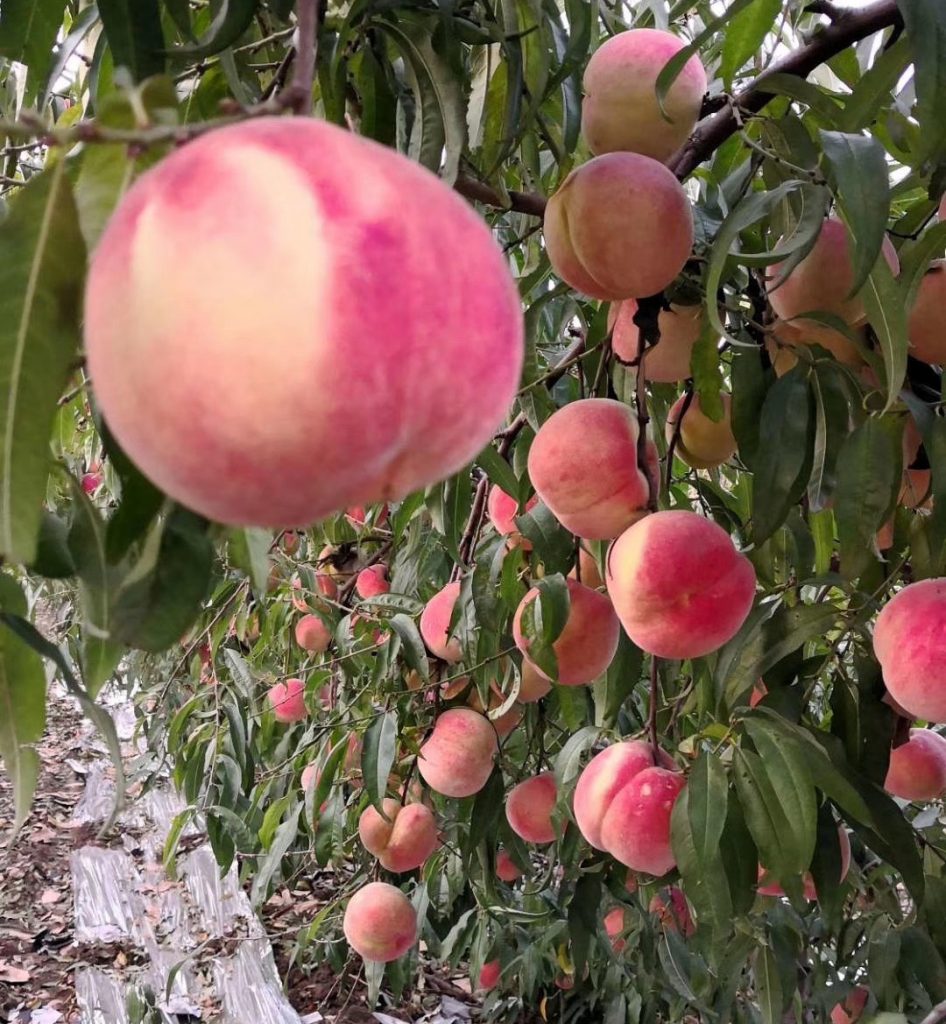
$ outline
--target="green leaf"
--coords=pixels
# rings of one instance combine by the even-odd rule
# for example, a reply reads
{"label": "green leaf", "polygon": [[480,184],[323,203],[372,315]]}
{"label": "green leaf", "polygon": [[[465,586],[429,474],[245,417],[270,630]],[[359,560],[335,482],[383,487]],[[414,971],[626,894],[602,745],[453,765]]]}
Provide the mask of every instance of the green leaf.
{"label": "green leaf", "polygon": [[919,134],[920,145],[916,160],[920,162],[931,157],[941,161],[946,143],[946,123],[941,115],[946,106],[946,9],[939,0],[897,0],[897,5],[902,15],[915,68],[916,113],[923,130]]}
{"label": "green leaf", "polygon": [[537,580],[536,586],[539,593],[524,606],[520,621],[520,628],[523,636],[528,643],[529,659],[554,680],[558,675],[558,665],[553,646],[564,628],[568,618],[570,606],[569,592],[564,578],[560,573]]}
{"label": "green leaf", "polygon": [[415,622],[407,614],[396,614],[387,623],[396,632],[400,639],[404,656],[409,668],[416,670],[425,684],[429,679],[427,652]]}
{"label": "green leaf", "polygon": [[556,572],[568,571],[574,558],[574,538],[557,520],[551,512],[541,501],[528,512],[516,517],[515,521],[519,530],[532,544],[535,552],[549,571]]}
{"label": "green leaf", "polygon": [[270,531],[259,528],[250,527],[230,530],[228,552],[232,563],[249,576],[254,590],[259,594],[264,594],[267,590],[270,568],[269,552],[273,538]]}
{"label": "green leaf", "polygon": [[601,731],[597,726],[584,726],[569,737],[556,756],[554,763],[554,770],[558,787],[560,792],[564,791],[577,777],[580,771],[583,754],[596,743]]}
{"label": "green leaf", "polygon": [[369,798],[374,806],[379,809],[386,794],[389,776],[395,760],[397,747],[398,716],[396,711],[388,711],[374,719],[365,733],[361,761],[364,784]]}
{"label": "green leaf", "polygon": [[903,303],[903,296],[885,259],[881,255],[876,262],[861,292],[868,319],[880,343],[886,374],[886,411],[895,403],[903,383],[906,371],[908,342],[906,309]]}
{"label": "green leaf", "polygon": [[746,62],[757,53],[782,9],[781,0],[759,0],[733,16],[723,38],[722,53],[719,72],[728,91],[731,87],[734,75]]}
{"label": "green leaf", "polygon": [[808,483],[808,495],[810,508],[816,512],[830,506],[836,487],[839,454],[848,436],[851,413],[848,393],[842,373],[832,363],[816,362],[809,378],[814,401],[815,427],[812,474]]}
{"label": "green leaf", "polygon": [[[45,78],[37,104],[38,109],[42,110],[47,106],[53,89],[70,62],[74,62],[76,52],[83,41],[97,23],[99,18],[97,6],[93,3],[84,9],[74,21],[68,35],[57,47],[56,52]],[[49,7],[61,9],[63,5],[59,0],[51,0]],[[38,74],[42,71],[41,61],[31,69]],[[33,0],[33,9],[37,10],[44,5]],[[2,30],[3,16],[0,14],[0,30]],[[61,15],[58,25],[62,24]]]}
{"label": "green leaf", "polygon": [[172,58],[185,57],[189,60],[200,60],[219,53],[237,43],[253,22],[254,15],[259,6],[258,0],[222,0],[217,7],[215,15],[206,33],[195,43],[173,48],[168,53]]}
{"label": "green leaf", "polygon": [[691,370],[695,389],[699,397],[701,411],[712,421],[719,422],[723,419],[724,410],[722,398],[723,382],[718,345],[718,336],[708,321],[704,318],[701,333],[694,346],[691,356]]}
{"label": "green leaf", "polygon": [[643,664],[643,653],[622,630],[619,637],[618,649],[604,676],[593,684],[593,691],[596,713],[595,724],[599,726],[611,727],[615,725],[620,711],[640,680]]}
{"label": "green leaf", "polygon": [[811,868],[811,873],[818,899],[819,908],[825,920],[835,929],[840,923],[840,914],[842,902],[842,891],[839,884],[842,874],[841,850],[837,823],[832,812],[830,803],[826,802],[819,807],[817,826],[817,836]]}
{"label": "green leaf", "polygon": [[738,915],[748,913],[754,902],[758,868],[758,852],[745,821],[744,813],[735,789],[729,789],[725,826],[721,837],[720,852],[729,883],[730,894],[734,912]]}
{"label": "green leaf", "polygon": [[34,93],[53,59],[52,51],[61,25],[66,5],[65,0],[4,0],[0,12],[0,56],[26,65],[30,73],[31,86]]}
{"label": "green leaf", "polygon": [[44,511],[38,538],[36,558],[30,567],[32,571],[48,578],[62,579],[75,575],[76,567],[68,547],[68,529],[64,521],[51,513]]}
{"label": "green leaf", "polygon": [[737,441],[740,460],[752,471],[756,470],[759,446],[759,429],[761,413],[767,392],[775,378],[774,373],[763,367],[761,350],[741,348],[734,350],[731,366],[732,390],[732,428]]}
{"label": "green leaf", "polygon": [[164,40],[158,0],[97,0],[104,31],[116,67],[126,67],[136,83],[164,72]]}
{"label": "green leaf", "polygon": [[776,958],[771,948],[766,945],[758,949],[755,956],[753,973],[755,981],[755,989],[760,1012],[764,1024],[781,1024],[784,1001],[780,975]]}
{"label": "green leaf", "polygon": [[68,380],[79,339],[79,314],[86,258],[65,163],[61,160],[52,170],[35,177],[10,201],[8,216],[0,222],[0,421],[2,425],[0,456],[0,553],[11,560],[29,563],[35,558],[49,468],[49,440],[58,400]]}
{"label": "green leaf", "polygon": [[507,494],[515,498],[519,492],[519,482],[513,470],[507,461],[501,457],[491,443],[475,458],[475,463],[482,468],[493,485],[497,486]]}

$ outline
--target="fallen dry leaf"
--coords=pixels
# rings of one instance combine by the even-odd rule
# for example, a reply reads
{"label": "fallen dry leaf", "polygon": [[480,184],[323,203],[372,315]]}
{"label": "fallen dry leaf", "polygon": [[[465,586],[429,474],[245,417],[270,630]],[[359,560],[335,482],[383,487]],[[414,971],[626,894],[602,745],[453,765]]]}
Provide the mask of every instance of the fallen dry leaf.
{"label": "fallen dry leaf", "polygon": [[0,981],[10,984],[22,984],[27,982],[31,979],[31,975],[28,970],[9,964],[0,963]]}
{"label": "fallen dry leaf", "polygon": [[43,891],[40,898],[41,905],[51,905],[60,901],[63,895],[60,891],[51,888]]}

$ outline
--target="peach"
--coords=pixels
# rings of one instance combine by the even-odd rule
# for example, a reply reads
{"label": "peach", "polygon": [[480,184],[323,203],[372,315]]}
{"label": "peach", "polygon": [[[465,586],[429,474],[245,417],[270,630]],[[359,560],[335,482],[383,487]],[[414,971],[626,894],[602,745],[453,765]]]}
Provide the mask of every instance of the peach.
{"label": "peach", "polygon": [[573,170],[548,201],[544,221],[544,237],[549,258],[555,273],[571,287],[591,297],[610,301],[651,296],[665,289],[682,270],[691,253],[694,238],[693,219],[689,201],[676,177],[664,166],[646,156],[617,151],[597,157]]}
{"label": "peach", "polygon": [[[578,568],[580,572],[580,582],[591,589],[598,590],[604,586],[604,580],[595,557],[583,545],[578,548]],[[568,575],[572,578],[578,578],[574,567]]]}
{"label": "peach", "polygon": [[718,649],[736,634],[752,608],[756,579],[753,564],[736,550],[729,535],[715,523],[691,511],[673,510],[656,512],[630,527],[611,547],[607,561],[606,583],[616,612],[630,639],[645,651],[659,657],[677,659],[700,657]]}
{"label": "peach", "polygon": [[[766,346],[776,375],[781,377],[800,361],[795,349],[817,345],[831,353],[838,362],[853,368],[864,367],[864,359],[860,349],[846,334],[815,321],[800,320],[789,323],[779,322],[773,325],[773,331],[766,339]],[[866,328],[850,328],[866,347],[867,341]]]}
{"label": "peach", "polygon": [[499,959],[494,959],[484,964],[480,970],[477,987],[481,991],[489,991],[497,987],[499,983],[501,975],[501,965]]}
{"label": "peach", "polygon": [[698,120],[707,86],[706,74],[698,55],[691,56],[668,91],[661,111],[654,88],[660,71],[686,44],[671,33],[659,30],[642,28],[622,32],[608,39],[591,56],[583,76],[582,134],[591,152],[596,154],[629,150],[664,162],[684,143]]}
{"label": "peach", "polygon": [[404,893],[392,885],[382,882],[371,882],[359,889],[351,898],[345,911],[343,922],[343,931],[349,944],[364,960],[372,962],[387,962],[399,958],[413,946],[417,938],[417,921],[415,909]]}
{"label": "peach", "polygon": [[[851,858],[850,837],[842,825],[838,829],[841,859],[841,868],[839,882],[843,882],[847,875],[850,868]],[[781,885],[769,878],[768,873],[764,867],[760,864],[759,868],[757,892],[761,895],[768,896],[784,896],[785,892]],[[803,877],[803,886],[804,898],[810,902],[817,900],[817,892],[813,878],[810,872],[806,872]]]}
{"label": "peach", "polygon": [[[462,694],[467,690],[466,701],[467,706],[484,715],[500,707],[505,702],[505,697],[496,682],[490,683],[489,706],[485,708],[477,688],[471,685],[469,677],[465,676],[442,684],[441,693],[445,700],[449,700]],[[518,725],[522,717],[522,709],[514,702],[499,718],[490,718],[499,738],[504,738]]]}
{"label": "peach", "polygon": [[625,939],[621,937],[625,929],[625,913],[624,908],[619,906],[614,908],[606,914],[603,921],[606,933],[610,939],[612,948],[616,955],[623,952],[627,944]]}
{"label": "peach", "polygon": [[302,772],[300,781],[303,790],[306,791],[317,786],[321,774],[317,766],[313,763],[308,763]]}
{"label": "peach", "polygon": [[428,601],[423,610],[420,620],[420,633],[429,651],[436,657],[449,663],[457,663],[462,657],[462,650],[458,638],[449,636],[450,624],[456,602],[460,595],[461,585],[458,580],[447,584]]}
{"label": "peach", "polygon": [[301,542],[299,531],[288,530],[283,533],[280,543],[282,549],[285,554],[290,556],[295,554],[298,550]]}
{"label": "peach", "polygon": [[883,607],[876,621],[873,640],[874,652],[882,668],[884,681],[892,698],[913,717],[936,723],[946,722],[946,578],[922,580],[904,587]]}
{"label": "peach", "polygon": [[[613,539],[641,517],[648,503],[650,486],[646,472],[639,467],[637,447],[639,431],[636,415],[629,406],[612,399],[592,398],[572,402],[562,407],[544,422],[535,437],[528,454],[528,473],[539,497],[566,529],[585,539]],[[656,448],[648,441],[649,469],[653,472],[657,463]]]}
{"label": "peach", "polygon": [[[819,235],[811,251],[789,272],[784,281],[778,283],[785,264],[779,263],[770,268],[767,274],[769,285],[769,300],[773,310],[782,320],[790,320],[809,312],[829,313],[839,317],[847,324],[860,324],[866,317],[863,301],[858,297],[849,295],[855,278],[847,227],[838,218],[830,217],[824,221]],[[894,275],[899,274],[899,262],[896,251],[889,239],[885,237],[882,250],[885,259]]]}
{"label": "peach", "polygon": [[937,260],[932,262],[921,282],[909,315],[908,334],[910,345],[910,355],[924,362],[941,366],[946,365],[946,332],[943,321],[946,314],[946,260]]}
{"label": "peach", "polygon": [[453,708],[442,713],[436,720],[431,734],[421,746],[417,765],[422,778],[434,791],[448,797],[460,798],[472,795],[482,789],[491,774],[498,747],[495,729],[484,716],[468,708]]}
{"label": "peach", "polygon": [[283,723],[295,723],[303,720],[309,715],[305,702],[305,683],[299,678],[290,678],[284,683],[280,682],[271,687],[268,693],[268,701],[273,711],[276,721]]}
{"label": "peach", "polygon": [[490,488],[487,503],[487,514],[494,528],[498,533],[507,537],[507,545],[512,548],[518,545],[525,551],[532,551],[532,543],[522,536],[515,522],[515,517],[534,508],[538,501],[537,494],[530,498],[521,513],[517,500],[495,485]]}
{"label": "peach", "polygon": [[324,652],[331,642],[332,634],[330,630],[319,616],[314,614],[307,614],[297,621],[294,632],[296,643],[305,650],[314,653]]}
{"label": "peach", "polygon": [[409,871],[419,867],[432,855],[439,845],[435,818],[430,808],[421,803],[410,803],[402,806],[398,800],[386,797],[383,801],[383,815],[373,805],[366,808],[360,816],[358,828],[361,841],[367,850],[376,857],[386,870],[397,873]]}
{"label": "peach", "polygon": [[366,510],[364,506],[353,506],[345,509],[345,517],[356,529],[364,525],[366,521]]}
{"label": "peach", "polygon": [[843,1002],[837,1003],[830,1013],[831,1024],[856,1024],[860,1020],[866,1006],[869,996],[869,990],[863,986],[855,986],[849,993]]}
{"label": "peach", "polygon": [[893,795],[909,801],[927,801],[937,799],[946,789],[946,738],[930,729],[911,729],[908,741],[892,749],[884,788]]}
{"label": "peach", "polygon": [[682,774],[659,767],[648,767],[639,772],[616,793],[601,821],[601,839],[605,850],[621,863],[635,871],[660,876],[669,871],[676,863],[671,847],[670,836],[671,813],[676,799],[687,783]]}
{"label": "peach", "polygon": [[539,700],[550,692],[552,684],[527,658],[523,658],[521,673],[520,687],[517,700],[524,703],[531,703]]}
{"label": "peach", "polygon": [[135,182],[117,206],[91,259],[84,308],[85,349],[98,405],[121,447],[152,482],[183,505],[222,523],[286,528],[303,526],[345,508],[403,496],[459,471],[489,441],[507,413],[519,383],[524,351],[521,301],[507,263],[488,226],[461,196],[420,165],[366,138],[315,118],[262,117],[221,128],[177,149]]}
{"label": "peach", "polygon": [[668,930],[678,932],[685,937],[690,937],[696,929],[693,921],[687,901],[682,891],[677,886],[670,886],[651,897],[648,911],[658,917],[661,926]]}
{"label": "peach", "polygon": [[682,395],[669,410],[666,425],[666,439],[668,443],[678,430],[675,454],[693,469],[711,469],[720,466],[735,454],[737,447],[731,424],[731,397],[727,394],[722,394],[723,415],[719,422],[713,420],[703,412],[699,395],[694,393],[683,412],[688,396]]}
{"label": "peach", "polygon": [[[658,313],[659,342],[646,349],[643,365],[644,379],[658,383],[676,383],[689,378],[692,352],[705,324],[705,315],[702,305],[673,305]],[[630,299],[612,307],[609,317],[612,333],[611,348],[619,359],[626,363],[637,361],[639,345],[639,327],[632,321],[637,311],[637,303]]]}
{"label": "peach", "polygon": [[514,832],[526,842],[537,844],[553,842],[558,836],[560,830],[553,824],[552,815],[557,799],[557,787],[553,773],[546,772],[520,782],[507,795],[505,810],[507,821]]}
{"label": "peach", "polygon": [[512,883],[522,876],[523,873],[506,850],[500,849],[496,854],[495,868],[496,876],[501,880],[508,883]]}
{"label": "peach", "polygon": [[931,471],[927,468],[908,468],[904,471],[901,489],[898,498],[898,502],[902,507],[911,509],[922,508],[928,508],[932,505],[931,490]]}
{"label": "peach", "polygon": [[749,706],[753,708],[757,706],[764,698],[768,693],[768,688],[763,680],[759,679],[754,685],[749,698]]}
{"label": "peach", "polygon": [[382,595],[390,591],[390,584],[387,578],[387,566],[377,564],[362,569],[357,576],[355,584],[355,589],[361,599],[366,599]]}
{"label": "peach", "polygon": [[[557,662],[557,682],[563,685],[574,686],[590,683],[606,671],[616,652],[619,639],[619,625],[608,597],[568,578],[566,582],[570,599],[568,618],[562,631],[552,646]],[[538,588],[533,588],[525,595],[516,612],[513,623],[513,638],[527,660],[530,643],[522,634],[521,621],[525,609],[539,594]],[[533,666],[542,676],[547,674],[533,662]]]}

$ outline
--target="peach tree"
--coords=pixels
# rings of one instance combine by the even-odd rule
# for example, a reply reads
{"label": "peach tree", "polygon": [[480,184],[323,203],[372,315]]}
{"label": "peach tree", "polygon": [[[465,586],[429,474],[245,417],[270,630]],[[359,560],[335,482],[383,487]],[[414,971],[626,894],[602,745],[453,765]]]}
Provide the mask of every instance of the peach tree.
{"label": "peach tree", "polygon": [[[255,900],[331,871],[334,893],[297,935],[294,957],[402,994],[438,965],[468,970],[490,1020],[925,1022],[946,1021],[946,739],[946,460],[941,374],[946,354],[946,9],[939,0],[588,3],[584,0],[404,2],[289,0],[0,0],[0,756],[15,788],[17,826],[29,815],[51,677],[76,698],[109,743],[120,783],[173,781],[187,802],[166,843],[170,871],[186,824],[199,818],[223,870],[235,864]],[[97,698],[108,682],[133,694],[150,754],[123,766],[114,726]]]}

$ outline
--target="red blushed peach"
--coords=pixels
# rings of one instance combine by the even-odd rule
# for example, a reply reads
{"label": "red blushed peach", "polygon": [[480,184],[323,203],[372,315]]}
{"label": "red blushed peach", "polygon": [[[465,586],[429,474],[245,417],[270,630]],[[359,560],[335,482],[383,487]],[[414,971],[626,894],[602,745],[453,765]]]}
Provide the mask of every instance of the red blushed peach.
{"label": "red blushed peach", "polygon": [[376,857],[386,870],[396,873],[401,873],[420,867],[432,855],[439,845],[436,822],[432,810],[422,803],[410,803],[402,806],[398,800],[386,797],[383,802],[384,816],[373,806],[366,807],[359,819],[359,835],[365,848]]}
{"label": "red blushed peach", "polygon": [[[563,685],[574,686],[591,683],[607,669],[616,654],[619,637],[619,625],[608,597],[568,578],[566,582],[570,599],[568,618],[561,633],[552,646],[557,661],[558,675],[556,681]],[[523,635],[521,629],[522,616],[527,605],[534,601],[539,591],[534,587],[525,595],[516,612],[513,623],[513,637],[521,652],[528,658],[530,642]],[[544,671],[533,663],[533,667],[545,676]]]}
{"label": "red blushed peach", "polygon": [[309,715],[305,703],[305,685],[301,679],[291,678],[284,683],[276,683],[268,692],[268,701],[273,711],[276,721],[283,723],[295,723],[303,720]]}
{"label": "red blushed peach", "polygon": [[[770,268],[767,274],[769,285],[769,300],[774,311],[782,320],[791,320],[806,313],[816,312],[834,314],[849,324],[860,324],[866,317],[863,301],[857,296],[850,296],[854,275],[850,243],[847,228],[838,218],[830,217],[825,220],[814,247],[790,272],[784,280],[779,284],[784,265],[780,263]],[[899,262],[896,251],[889,239],[885,237],[882,250],[885,260],[895,276],[899,273]]]}
{"label": "red blushed peach", "polygon": [[588,62],[583,79],[582,132],[590,150],[596,154],[629,150],[665,162],[685,141],[697,122],[707,85],[706,74],[698,55],[690,57],[668,91],[661,108],[657,101],[655,87],[660,70],[687,44],[668,32],[645,28],[621,32],[602,43]]}
{"label": "red blushed peach", "polygon": [[666,425],[666,439],[669,444],[673,436],[677,433],[676,455],[689,466],[698,469],[710,469],[720,466],[735,454],[737,446],[731,423],[731,397],[727,394],[720,395],[724,412],[718,423],[705,414],[698,394],[693,394],[687,405],[687,395],[682,395],[669,410]]}
{"label": "red blushed peach", "polygon": [[548,202],[544,220],[544,235],[549,259],[556,274],[570,286],[590,297],[609,301],[650,296],[665,289],[681,272],[693,248],[693,219],[689,201],[679,182],[665,166],[643,155],[617,151],[595,158],[572,171]]}
{"label": "red blushed peach", "polygon": [[877,532],[875,536],[875,542],[879,551],[886,551],[893,547],[895,536],[895,521],[892,516],[881,527]]}
{"label": "red blushed peach", "polygon": [[540,844],[553,842],[560,833],[551,820],[557,797],[557,789],[554,774],[547,772],[525,780],[514,787],[507,796],[505,811],[507,820],[513,831],[526,842]]}
{"label": "red blushed peach", "polygon": [[737,552],[728,534],[714,522],[689,511],[671,510],[654,513],[629,528],[610,548],[607,560],[606,584],[617,614],[629,637],[642,649],[659,657],[678,659],[699,657],[718,649],[738,632],[751,608],[755,591],[755,572],[749,560]]}
{"label": "red blushed peach", "polygon": [[[585,539],[612,539],[641,517],[648,502],[650,487],[647,475],[638,465],[637,448],[639,433],[637,418],[629,406],[611,399],[593,398],[571,402],[554,413],[538,431],[528,454],[528,473],[537,494],[566,529]],[[656,448],[648,441],[648,452],[653,468],[657,461]]]}
{"label": "red blushed peach", "polygon": [[936,799],[946,790],[946,738],[929,729],[911,729],[908,741],[892,749],[884,788],[894,796],[911,801],[928,801]]}
{"label": "red blushed peach", "polygon": [[856,986],[847,996],[843,1002],[839,1002],[832,1010],[830,1016],[831,1024],[856,1024],[860,1020],[866,1006],[869,996],[869,990],[863,986]]}
{"label": "red blushed peach", "polygon": [[300,782],[304,791],[316,786],[320,777],[320,771],[314,763],[310,763],[302,770]]}
{"label": "red blushed peach", "polygon": [[495,868],[496,876],[501,880],[508,883],[514,882],[521,877],[523,873],[506,850],[500,849],[497,853],[496,857]]}
{"label": "red blushed peach", "polygon": [[611,943],[612,948],[615,954],[621,954],[625,949],[627,944],[625,939],[621,937],[625,929],[625,912],[623,907],[614,907],[604,918],[604,926]]}
{"label": "red blushed peach", "polygon": [[[603,821],[618,793],[635,777],[645,769],[656,766],[651,744],[638,740],[616,742],[595,755],[580,774],[573,795],[573,813],[580,832],[593,847],[600,850],[605,849],[602,833]],[[673,761],[662,751],[662,766],[673,768]]]}
{"label": "red blushed peach", "polygon": [[481,969],[476,987],[479,991],[487,992],[492,990],[498,986],[501,975],[501,963],[497,958],[484,964]]}
{"label": "red blushed peach", "polygon": [[[485,707],[476,687],[470,685],[469,677],[464,676],[441,685],[441,693],[444,699],[449,700],[467,691],[466,704],[477,712],[484,715],[499,708],[505,702],[505,697],[495,682],[490,684],[489,707]],[[500,717],[489,717],[499,738],[504,738],[518,725],[522,717],[522,709],[514,702]]]}
{"label": "red blushed peach", "polygon": [[768,693],[767,687],[763,680],[759,679],[754,685],[749,698],[749,706],[753,708],[757,706],[764,698]]}
{"label": "red blushed peach", "polygon": [[924,468],[909,468],[904,471],[902,487],[897,501],[903,507],[913,509],[930,507],[932,503],[931,492],[931,470]]}
{"label": "red blushed peach", "polygon": [[[659,343],[646,349],[643,364],[645,380],[660,383],[676,383],[691,377],[690,363],[693,349],[704,327],[705,314],[702,306],[671,305],[669,309],[662,309],[658,315]],[[639,345],[639,327],[632,321],[637,312],[637,303],[630,299],[613,306],[609,316],[609,324],[612,329],[612,351],[624,363],[633,363],[637,360]]]}
{"label": "red blushed peach", "polygon": [[399,958],[413,946],[417,937],[417,925],[416,912],[407,897],[397,887],[381,882],[371,882],[359,889],[351,898],[344,914],[343,929],[348,943],[364,960],[372,962],[388,962]]}
{"label": "red blushed peach", "polygon": [[85,297],[85,347],[99,407],[122,448],[151,480],[180,503],[222,523],[279,527],[301,527],[346,507],[400,497],[459,471],[489,440],[507,413],[519,383],[523,358],[522,305],[506,260],[482,217],[436,176],[394,151],[319,119],[268,117],[224,127],[177,149],[134,183],[117,207],[92,257]]}
{"label": "red blushed peach", "polygon": [[654,895],[649,904],[649,911],[657,917],[660,923],[665,929],[678,932],[685,937],[690,937],[696,929],[693,921],[687,901],[682,891],[677,886],[670,886]]}
{"label": "red blushed peach", "polygon": [[621,863],[635,871],[661,876],[676,865],[670,842],[670,822],[673,805],[687,782],[682,774],[653,766],[640,771],[616,794],[601,822],[601,839],[606,851]]}
{"label": "red blushed peach", "polygon": [[[604,586],[604,581],[596,559],[584,546],[579,546],[578,567],[580,571],[580,583],[596,591]],[[570,578],[579,579],[575,567],[568,573]]]}
{"label": "red blushed peach", "polygon": [[875,654],[882,667],[884,681],[892,698],[913,717],[936,723],[946,722],[946,578],[923,580],[903,588],[882,609],[875,624],[873,642]]}
{"label": "red blushed peach", "polygon": [[[771,879],[763,866],[759,864],[757,892],[761,895],[768,896],[784,896],[785,892],[781,885]],[[850,838],[842,825],[838,830],[841,860],[841,869],[839,883],[844,881],[850,868],[851,858]],[[806,872],[803,877],[803,886],[804,898],[810,902],[817,900],[817,892],[813,878],[810,872]]]}
{"label": "red blushed peach", "polygon": [[296,624],[294,632],[296,643],[306,651],[314,653],[324,652],[331,642],[332,635],[330,630],[318,615],[309,614],[302,617]]}
{"label": "red blushed peach", "polygon": [[539,700],[550,692],[552,684],[529,660],[523,657],[520,686],[517,700],[523,703],[531,703]]}
{"label": "red blushed peach", "polygon": [[362,569],[356,578],[355,589],[359,597],[366,599],[382,595],[390,591],[390,584],[387,578],[387,567],[379,564]]}
{"label": "red blushed peach", "polygon": [[520,512],[518,501],[494,484],[490,489],[487,502],[487,513],[491,523],[498,533],[507,537],[507,545],[511,548],[518,546],[524,551],[532,551],[532,543],[522,536],[515,522],[517,516],[534,508],[538,501],[538,496],[534,496],[528,500],[523,511]]}
{"label": "red blushed peach", "polygon": [[482,789],[491,774],[498,746],[495,729],[485,717],[468,708],[452,708],[439,715],[429,737],[421,746],[417,766],[424,781],[436,792],[448,797],[460,798],[472,795]]}
{"label": "red blushed peach", "polygon": [[[791,323],[779,322],[773,325],[773,332],[766,337],[766,346],[776,375],[780,377],[797,365],[799,358],[795,350],[817,345],[831,353],[838,362],[853,368],[864,368],[864,360],[860,347],[845,334],[816,321],[799,320]],[[848,329],[857,336],[866,348],[867,342],[866,328],[852,328]]]}
{"label": "red blushed peach", "polygon": [[449,663],[457,663],[462,657],[462,650],[458,639],[449,635],[450,624],[456,602],[460,596],[461,585],[458,580],[447,584],[430,599],[425,606],[420,619],[420,633],[429,651],[436,657]]}
{"label": "red blushed peach", "polygon": [[930,266],[921,282],[909,316],[908,331],[910,346],[910,355],[927,363],[943,366],[946,362],[946,334],[943,323],[946,312],[946,260],[935,260]]}

